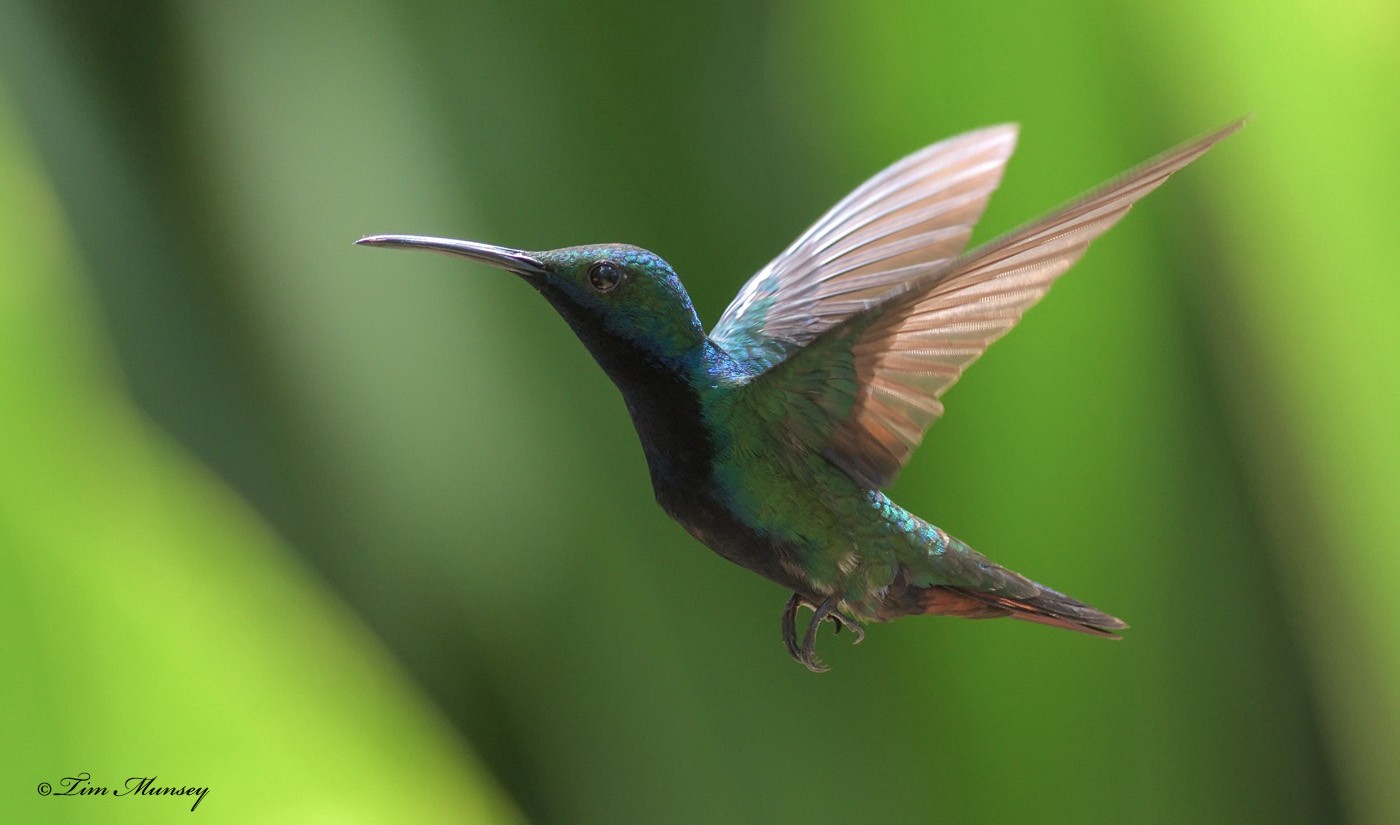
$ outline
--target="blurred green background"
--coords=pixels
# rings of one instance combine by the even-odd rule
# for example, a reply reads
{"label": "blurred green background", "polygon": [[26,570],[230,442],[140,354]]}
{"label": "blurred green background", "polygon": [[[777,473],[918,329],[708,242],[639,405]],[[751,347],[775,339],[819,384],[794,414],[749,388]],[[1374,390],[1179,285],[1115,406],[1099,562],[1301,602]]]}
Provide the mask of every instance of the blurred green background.
{"label": "blurred green background", "polygon": [[[1400,215],[1400,8],[1393,3],[1138,3],[544,2],[4,2],[0,49],[0,808],[12,822],[154,822],[189,817],[187,800],[40,797],[35,786],[84,771],[108,786],[134,775],[211,788],[194,816],[217,822],[1363,822],[1400,822],[1400,625],[1391,606],[1400,581],[1399,281],[1393,240]],[[1126,618],[1134,627],[1118,645],[1020,623],[927,619],[876,627],[860,648],[822,636],[832,673],[815,677],[788,659],[777,638],[784,591],[711,555],[654,507],[643,460],[618,394],[544,302],[512,278],[454,261],[352,248],[368,232],[436,233],[535,249],[615,239],[653,248],[676,266],[711,323],[741,283],[846,191],[903,154],[958,131],[1011,119],[1023,124],[1021,147],[978,232],[986,240],[1164,148],[1247,112],[1252,124],[1146,200],[962,381],[893,496],[1003,563]]]}

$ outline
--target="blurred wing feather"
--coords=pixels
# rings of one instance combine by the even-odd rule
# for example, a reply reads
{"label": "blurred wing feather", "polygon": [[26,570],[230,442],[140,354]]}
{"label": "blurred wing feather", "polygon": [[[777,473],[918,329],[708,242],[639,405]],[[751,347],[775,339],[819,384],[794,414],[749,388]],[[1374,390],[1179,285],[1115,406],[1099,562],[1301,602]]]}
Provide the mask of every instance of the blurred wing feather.
{"label": "blurred wing feather", "polygon": [[1005,163],[1014,149],[1017,130],[1014,125],[1001,125],[972,132],[937,143],[901,160],[866,182],[826,213],[783,252],[746,283],[715,327],[710,337],[737,358],[770,366],[850,315],[870,307],[902,285],[946,266],[964,250],[972,229],[1001,178]]}
{"label": "blurred wing feather", "polygon": [[[1117,222],[1133,204],[1244,124],[1240,120],[1218,131],[1164,153],[1042,219],[976,249],[935,272],[904,285],[900,292],[846,319],[753,383],[756,390],[761,385],[777,386],[798,376],[805,386],[799,392],[834,392],[850,397],[824,400],[823,409],[841,411],[827,431],[808,426],[802,436],[855,478],[876,489],[891,483],[942,408],[940,397],[981,354],[1047,292],[1052,283],[1085,253],[1088,244]],[[850,358],[831,357],[849,351]]]}

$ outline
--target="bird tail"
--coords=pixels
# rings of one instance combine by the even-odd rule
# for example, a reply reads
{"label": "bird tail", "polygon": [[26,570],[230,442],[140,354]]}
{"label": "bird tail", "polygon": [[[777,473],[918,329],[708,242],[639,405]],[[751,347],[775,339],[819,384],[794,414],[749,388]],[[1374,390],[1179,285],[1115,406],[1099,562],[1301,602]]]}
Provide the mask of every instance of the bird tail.
{"label": "bird tail", "polygon": [[1018,598],[948,586],[939,585],[924,589],[921,594],[921,605],[925,614],[950,615],[972,618],[993,618],[1009,616],[1018,619],[1067,629],[1101,637],[1117,639],[1118,635],[1112,631],[1125,629],[1129,626],[1119,619],[1049,588],[1037,584],[1038,591],[1031,596]]}

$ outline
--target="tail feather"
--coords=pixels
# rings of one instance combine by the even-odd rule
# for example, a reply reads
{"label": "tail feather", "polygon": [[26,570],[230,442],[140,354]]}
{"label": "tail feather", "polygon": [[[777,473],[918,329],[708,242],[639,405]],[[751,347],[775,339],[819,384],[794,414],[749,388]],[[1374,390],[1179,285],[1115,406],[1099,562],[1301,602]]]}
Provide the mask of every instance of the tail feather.
{"label": "tail feather", "polygon": [[1113,631],[1125,629],[1129,626],[1119,619],[1041,585],[1039,592],[1029,597],[1017,598],[947,586],[935,586],[922,590],[922,605],[924,614],[953,615],[968,618],[994,618],[1008,616],[1018,619],[1062,628],[1106,638],[1119,639]]}

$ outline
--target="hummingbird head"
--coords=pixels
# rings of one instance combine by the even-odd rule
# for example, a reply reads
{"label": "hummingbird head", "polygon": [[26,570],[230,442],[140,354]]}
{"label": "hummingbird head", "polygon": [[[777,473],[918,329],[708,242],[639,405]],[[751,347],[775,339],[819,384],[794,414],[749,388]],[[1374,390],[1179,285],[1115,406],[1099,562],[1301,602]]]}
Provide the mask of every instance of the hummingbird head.
{"label": "hummingbird head", "polygon": [[676,367],[706,339],[689,297],[676,274],[664,260],[647,250],[624,244],[606,244],[570,247],[540,252],[530,252],[466,241],[410,235],[382,235],[363,238],[355,243],[371,246],[423,249],[479,262],[515,273],[542,293],[563,317],[604,368],[613,373],[638,357]]}

